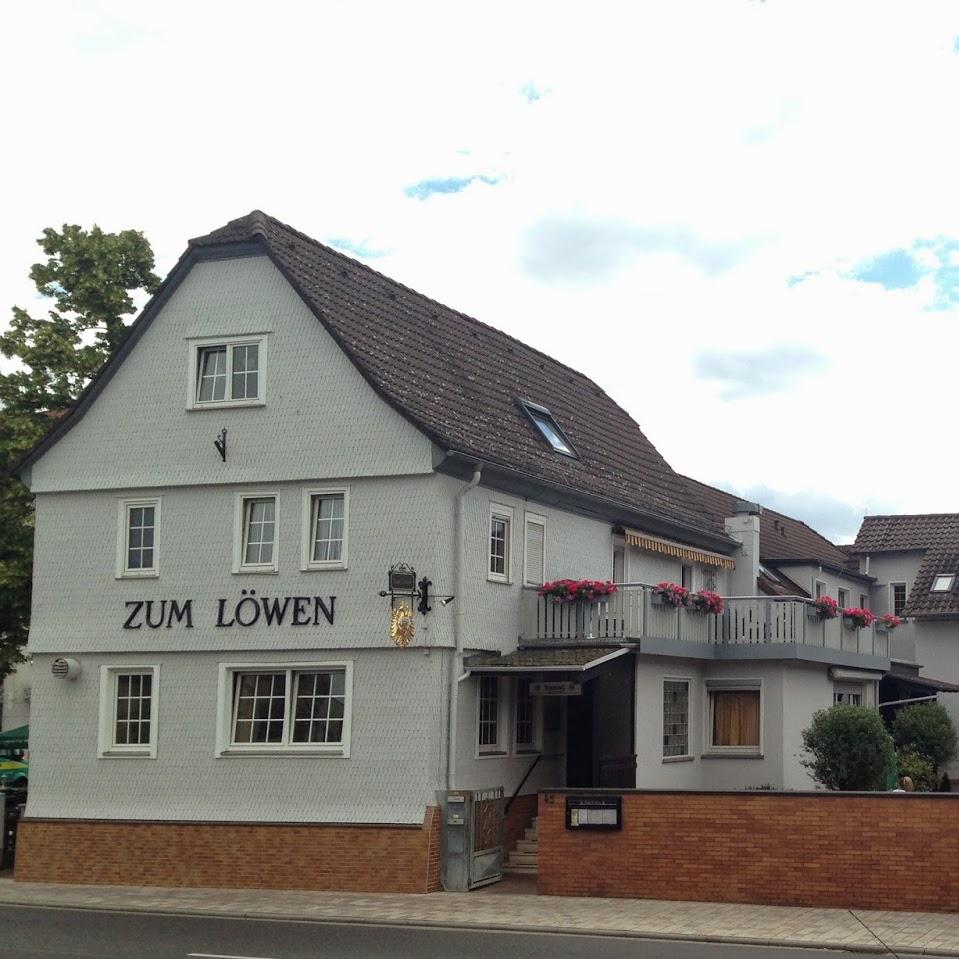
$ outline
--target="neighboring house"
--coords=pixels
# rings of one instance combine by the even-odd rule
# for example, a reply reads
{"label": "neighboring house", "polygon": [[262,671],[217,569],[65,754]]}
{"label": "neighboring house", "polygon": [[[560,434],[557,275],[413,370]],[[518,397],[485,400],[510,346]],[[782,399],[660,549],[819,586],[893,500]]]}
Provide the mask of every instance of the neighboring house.
{"label": "neighboring house", "polygon": [[[889,612],[905,618],[905,622],[892,635],[892,666],[890,674],[883,680],[881,702],[901,704],[905,701],[934,698],[940,693],[959,692],[959,514],[937,514],[865,516],[854,544],[846,548],[864,571],[876,579],[872,591],[872,610],[879,615]],[[946,695],[941,700],[959,726],[959,696]],[[953,763],[948,770],[951,778],[959,777],[959,763]]]}
{"label": "neighboring house", "polygon": [[[507,335],[420,295],[257,211],[191,243],[115,356],[18,471],[36,496],[36,551],[30,650],[34,661],[31,786],[17,875],[26,879],[422,890],[437,886],[438,802],[448,791],[503,787],[527,817],[537,788],[566,785],[701,788],[806,788],[799,733],[814,711],[848,695],[874,703],[876,684],[890,666],[886,635],[811,618],[807,595],[870,584],[806,527],[677,476],[628,415],[588,378]],[[419,598],[385,595],[390,568],[403,562],[431,585],[430,611],[414,612],[411,648],[397,648],[391,637],[392,610]],[[623,584],[611,600],[576,608],[537,597],[537,586],[558,577],[613,579]],[[720,616],[658,605],[651,586],[663,579],[732,596]],[[270,825],[268,841],[249,824]]]}

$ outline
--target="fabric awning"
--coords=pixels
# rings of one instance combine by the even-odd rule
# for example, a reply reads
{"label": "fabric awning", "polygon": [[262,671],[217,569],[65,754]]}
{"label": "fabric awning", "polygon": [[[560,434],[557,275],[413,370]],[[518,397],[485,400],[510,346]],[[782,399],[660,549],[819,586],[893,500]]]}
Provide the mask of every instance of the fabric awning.
{"label": "fabric awning", "polygon": [[28,741],[29,725],[23,725],[18,727],[0,732],[0,751],[7,750],[22,750],[28,748]]}
{"label": "fabric awning", "polygon": [[716,553],[699,549],[658,537],[644,532],[629,529],[625,530],[625,539],[627,544],[641,549],[689,561],[725,569],[735,569],[735,562],[732,558]]}
{"label": "fabric awning", "polygon": [[559,672],[581,673],[632,651],[627,647],[571,647],[565,648],[531,649],[520,650],[504,655],[483,655],[472,657],[463,664],[467,673],[504,674]]}

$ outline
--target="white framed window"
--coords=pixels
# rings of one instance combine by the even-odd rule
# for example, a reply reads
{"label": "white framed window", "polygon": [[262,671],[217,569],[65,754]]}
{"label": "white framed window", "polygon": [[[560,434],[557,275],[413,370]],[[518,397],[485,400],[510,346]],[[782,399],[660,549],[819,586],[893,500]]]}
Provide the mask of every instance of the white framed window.
{"label": "white framed window", "polygon": [[814,599],[820,599],[826,594],[826,582],[819,580],[814,580]]}
{"label": "white framed window", "polygon": [[849,604],[849,594],[847,589],[839,588],[837,591],[837,601],[840,608],[843,609],[847,608]]}
{"label": "white framed window", "polygon": [[479,675],[477,689],[477,755],[505,755],[508,739],[504,734],[505,726],[503,712],[505,698],[500,677],[492,675]]}
{"label": "white framed window", "polygon": [[278,569],[277,551],[278,507],[279,494],[275,491],[261,492],[237,493],[235,499],[235,515],[233,573],[275,573]]}
{"label": "white framed window", "polygon": [[100,688],[98,758],[156,758],[159,685],[159,665],[100,666]]}
{"label": "white framed window", "polygon": [[934,578],[933,584],[931,588],[931,592],[948,592],[952,590],[955,580],[955,574],[937,574]]}
{"label": "white framed window", "polygon": [[681,586],[690,591],[694,588],[693,583],[693,566],[684,564],[681,567]]}
{"label": "white framed window", "polygon": [[663,684],[663,759],[689,758],[691,754],[690,741],[690,691],[691,683],[689,679],[665,678]]}
{"label": "white framed window", "polygon": [[833,690],[833,701],[834,705],[850,705],[861,706],[865,703],[864,688],[862,684],[834,683]]}
{"label": "white framed window", "polygon": [[305,488],[303,495],[303,500],[301,570],[326,569],[347,569],[349,487]]}
{"label": "white framed window", "polygon": [[761,755],[763,738],[762,721],[763,710],[762,699],[762,684],[760,680],[706,680],[706,734],[707,752],[716,755]]}
{"label": "white framed window", "polygon": [[159,574],[159,563],[160,497],[121,499],[118,504],[118,521],[116,571],[116,578],[156,578]]}
{"label": "white framed window", "polygon": [[514,748],[517,753],[533,753],[541,751],[542,709],[543,697],[532,695],[530,688],[532,680],[520,676],[515,682]]}
{"label": "white framed window", "polygon": [[219,756],[237,754],[327,755],[348,758],[350,751],[352,696],[352,661],[341,662],[251,663],[220,663],[218,683],[216,752]]}
{"label": "white framed window", "polygon": [[525,518],[524,569],[524,585],[531,586],[541,586],[545,580],[546,517],[534,513],[526,512]]}
{"label": "white framed window", "polygon": [[702,589],[717,592],[717,584],[718,580],[716,567],[707,566],[702,568]]}
{"label": "white framed window", "polygon": [[265,401],[267,349],[266,334],[253,334],[246,336],[191,340],[189,348],[189,408],[196,409],[215,407],[250,405],[262,405]]}
{"label": "white framed window", "polygon": [[625,546],[618,544],[614,544],[612,555],[612,581],[615,583],[626,583],[626,553]]}
{"label": "white framed window", "polygon": [[491,581],[507,583],[511,582],[511,565],[513,508],[491,504],[488,545],[488,577]]}
{"label": "white framed window", "polygon": [[889,587],[890,591],[890,595],[889,610],[896,616],[901,616],[906,605],[907,601],[907,584],[903,582],[899,583],[891,583]]}

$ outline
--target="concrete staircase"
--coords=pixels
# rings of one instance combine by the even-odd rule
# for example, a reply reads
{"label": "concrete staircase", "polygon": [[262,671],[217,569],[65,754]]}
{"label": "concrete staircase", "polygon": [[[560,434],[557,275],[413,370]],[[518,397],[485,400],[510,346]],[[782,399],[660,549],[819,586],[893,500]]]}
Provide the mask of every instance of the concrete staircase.
{"label": "concrete staircase", "polygon": [[534,817],[530,828],[526,828],[524,838],[518,841],[516,849],[509,852],[503,873],[517,875],[536,875],[538,871],[538,817]]}

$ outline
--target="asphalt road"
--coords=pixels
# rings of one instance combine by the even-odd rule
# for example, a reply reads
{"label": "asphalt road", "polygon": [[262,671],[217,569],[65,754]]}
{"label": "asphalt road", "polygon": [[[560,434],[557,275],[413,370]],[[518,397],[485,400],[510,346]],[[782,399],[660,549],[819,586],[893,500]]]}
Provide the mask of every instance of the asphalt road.
{"label": "asphalt road", "polygon": [[832,959],[853,954],[820,950],[792,949],[549,934],[510,933],[456,929],[303,922],[288,922],[17,907],[0,907],[0,957],[6,959],[198,959],[433,959],[627,959]]}

